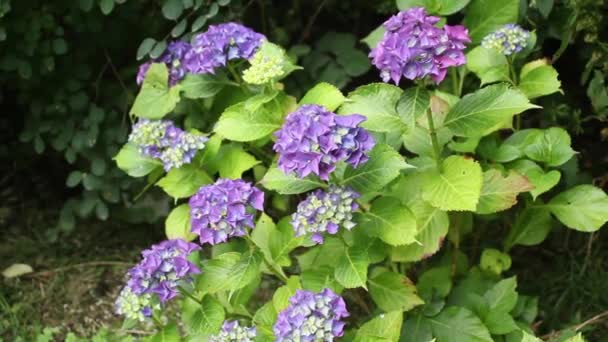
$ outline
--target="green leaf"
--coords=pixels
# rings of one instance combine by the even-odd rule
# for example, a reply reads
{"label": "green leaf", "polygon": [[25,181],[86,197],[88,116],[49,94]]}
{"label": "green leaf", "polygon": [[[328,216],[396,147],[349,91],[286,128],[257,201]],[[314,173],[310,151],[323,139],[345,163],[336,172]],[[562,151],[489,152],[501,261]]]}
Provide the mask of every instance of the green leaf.
{"label": "green leaf", "polygon": [[404,159],[399,153],[389,146],[384,144],[376,144],[370,153],[368,162],[355,168],[348,166],[343,176],[342,184],[351,186],[353,189],[362,194],[370,193],[379,190],[398,176],[401,170],[409,166]]}
{"label": "green leaf", "polygon": [[541,60],[533,61],[525,65],[522,69],[520,76],[520,81],[518,88],[530,99],[551,94],[558,92],[561,92],[561,83],[558,79],[558,74],[554,67],[548,65],[546,60],[542,59]]}
{"label": "green leaf", "polygon": [[291,225],[291,216],[288,216],[279,221],[276,231],[269,236],[269,249],[272,259],[280,265],[283,266],[288,266],[292,263],[289,257],[289,253],[301,245],[304,240],[304,237],[296,237],[293,229]]}
{"label": "green leaf", "polygon": [[237,145],[225,145],[221,147],[218,156],[219,162],[218,166],[220,177],[236,179],[241,178],[242,174],[260,163],[260,161],[256,160],[254,156],[244,151],[242,147]]}
{"label": "green leaf", "polygon": [[526,160],[518,160],[509,167],[513,169],[527,177],[534,187],[535,188],[529,191],[535,201],[538,196],[548,191],[558,184],[562,174],[558,170],[553,170],[545,173],[542,168],[532,161]]}
{"label": "green leaf", "polygon": [[452,306],[444,310],[437,316],[429,319],[434,336],[438,342],[491,342],[493,341],[487,329],[478,317],[468,309],[461,307]]}
{"label": "green leaf", "polygon": [[401,131],[406,128],[405,124],[401,119],[396,110],[396,105],[403,92],[401,89],[395,86],[383,83],[374,83],[359,87],[348,95],[348,99],[341,107],[338,113],[342,115],[351,114],[362,114],[368,119],[360,125],[368,130],[380,132]]}
{"label": "green leaf", "polygon": [[423,190],[422,198],[432,205],[442,210],[475,211],[480,197],[482,182],[482,170],[478,163],[472,159],[459,156],[450,156],[443,161],[441,173],[434,169],[426,173],[422,184]]}
{"label": "green leaf", "polygon": [[437,14],[445,16],[455,13],[466,7],[470,0],[397,0],[397,5],[400,10],[403,10],[414,7],[425,7],[430,14]]}
{"label": "green leaf", "polygon": [[180,88],[186,98],[195,99],[210,98],[218,94],[227,85],[231,83],[228,80],[224,79],[217,75],[211,74],[187,74],[185,78],[180,83]]}
{"label": "green leaf", "polygon": [[489,214],[505,210],[511,207],[517,203],[517,195],[522,192],[526,192],[535,189],[526,177],[521,175],[514,171],[509,172],[509,174],[504,178],[500,170],[491,169],[483,173],[484,178],[479,201],[477,208],[476,213],[481,214]]}
{"label": "green leaf", "polygon": [[144,156],[140,153],[138,148],[133,144],[127,142],[113,159],[116,161],[118,167],[132,177],[141,177],[145,176],[162,165],[159,161]]}
{"label": "green leaf", "polygon": [[149,54],[150,58],[155,59],[159,58],[166,50],[167,48],[167,42],[165,41],[158,41],[150,52]]}
{"label": "green leaf", "polygon": [[519,214],[513,226],[504,242],[505,248],[507,251],[515,245],[533,246],[538,244],[545,240],[552,227],[552,222],[550,212],[548,209],[542,206],[534,206],[525,209]]}
{"label": "green leaf", "polygon": [[178,327],[174,322],[163,327],[160,331],[153,335],[146,338],[145,341],[148,342],[179,342],[181,339],[179,333]]}
{"label": "green leaf", "polygon": [[374,49],[383,37],[386,31],[386,30],[383,25],[381,25],[375,29],[371,32],[364,38],[361,40],[366,44],[367,44],[370,49]]}
{"label": "green leaf", "polygon": [[495,311],[491,311],[484,319],[484,323],[492,335],[504,335],[509,333],[518,329],[518,327],[516,323],[511,315],[505,312]]}
{"label": "green leaf", "polygon": [[220,134],[229,140],[245,142],[257,140],[266,137],[281,127],[283,116],[293,104],[293,98],[286,96],[283,92],[274,96],[263,94],[254,96],[243,102],[228,107],[221,116],[215,127],[214,131]]}
{"label": "green leaf", "polygon": [[601,189],[591,185],[578,185],[554,197],[546,206],[563,224],[573,229],[585,232],[592,232],[597,230],[603,226],[608,220],[608,197],[605,192]]}
{"label": "green leaf", "polygon": [[338,238],[329,236],[325,238],[324,243],[308,250],[308,251],[297,256],[299,266],[303,271],[316,269],[325,266],[331,266],[333,269],[345,253],[345,244]]}
{"label": "green leaf", "polygon": [[204,261],[202,269],[205,270],[198,280],[197,289],[206,293],[215,293],[221,291],[230,291],[237,290],[245,286],[253,280],[259,272],[263,257],[259,250],[255,250],[242,254],[235,252],[229,252],[221,254],[213,259]]}
{"label": "green leaf", "polygon": [[510,269],[512,261],[509,255],[501,252],[499,250],[488,248],[483,250],[481,257],[480,264],[481,269],[492,273],[498,275],[507,270]]}
{"label": "green leaf", "polygon": [[161,178],[156,184],[164,190],[167,194],[176,199],[189,197],[196,193],[197,190],[203,185],[209,184],[213,182],[213,179],[204,171],[198,168],[193,164],[186,164],[179,168],[170,170],[165,177]]}
{"label": "green leaf", "polygon": [[162,12],[164,17],[170,20],[174,20],[178,18],[182,14],[184,7],[183,9],[183,4],[181,0],[165,0],[165,1],[162,7]]}
{"label": "green leaf", "polygon": [[335,111],[339,106],[343,104],[346,99],[340,90],[334,86],[328,83],[323,82],[319,83],[309,90],[300,101],[299,105],[309,104],[313,104],[322,105],[330,111]]}
{"label": "green leaf", "polygon": [[[432,139],[428,129],[420,125],[416,125],[402,136],[404,146],[408,150],[420,156],[427,156],[434,157],[434,148],[432,144]],[[437,138],[440,147],[442,147],[452,139],[452,133],[445,127],[441,127],[436,130]]]}
{"label": "green leaf", "polygon": [[360,223],[364,228],[367,234],[379,238],[386,243],[393,246],[398,246],[416,242],[415,238],[417,231],[416,219],[412,213],[408,208],[392,198],[388,197],[384,197],[374,201],[370,210],[363,215],[364,221]]}
{"label": "green leaf", "polygon": [[509,66],[506,57],[495,49],[489,49],[479,46],[467,53],[466,58],[467,68],[477,75],[478,78],[480,78],[482,86],[486,84],[493,83],[499,81],[509,81]]}
{"label": "green leaf", "polygon": [[136,98],[130,113],[143,118],[154,119],[160,119],[173,110],[180,99],[179,93],[181,86],[177,85],[169,88],[168,83],[168,73],[167,68],[164,64],[154,63],[150,67],[147,73],[140,91]]}
{"label": "green leaf", "polygon": [[544,163],[548,166],[558,166],[563,164],[574,156],[575,152],[571,147],[571,140],[569,134],[563,129],[559,127],[552,127],[543,131],[544,134],[535,136],[535,139],[530,142],[525,148],[525,153],[530,159]]}
{"label": "green leaf", "polygon": [[393,311],[376,316],[371,320],[363,324],[358,330],[354,342],[393,342],[398,341],[401,333],[401,328],[403,320],[403,313],[400,311]]}
{"label": "green leaf", "polygon": [[398,311],[408,311],[419,305],[424,303],[416,294],[416,287],[412,284],[410,280],[403,275],[386,270],[382,270],[368,280],[370,294],[375,303],[385,312]]}
{"label": "green leaf", "polygon": [[296,291],[302,288],[299,277],[293,276],[288,279],[286,284],[278,288],[275,292],[273,296],[272,301],[274,308],[276,312],[280,312],[287,308],[289,304],[289,298],[295,295]]}
{"label": "green leaf", "polygon": [[111,13],[114,7],[114,0],[100,0],[99,2],[99,6],[101,10],[101,12],[105,15],[107,15]]}
{"label": "green leaf", "polygon": [[501,128],[503,125],[515,115],[531,108],[540,108],[531,104],[525,95],[519,91],[501,83],[501,84],[490,85],[475,92],[464,96],[456,105],[451,108],[444,121],[444,125],[448,127],[456,136],[474,137],[486,135]]}
{"label": "green leaf", "polygon": [[188,204],[184,203],[177,207],[172,210],[168,216],[165,222],[165,233],[168,239],[175,239],[179,238],[187,241],[191,241],[195,239],[197,235],[191,233],[190,212],[190,208]]}
{"label": "green leaf", "polygon": [[463,24],[469,29],[469,34],[474,43],[478,45],[487,34],[491,33],[503,25],[517,22],[520,0],[504,0],[500,1],[490,0],[472,0],[467,9]]}
{"label": "green leaf", "polygon": [[206,295],[202,300],[202,305],[188,298],[184,300],[182,315],[183,323],[190,334],[213,334],[218,332],[225,318],[225,313],[222,304],[210,295]]}
{"label": "green leaf", "polygon": [[301,278],[302,284],[304,288],[315,292],[319,292],[326,288],[332,289],[334,292],[339,293],[343,290],[343,287],[335,280],[334,275],[334,271],[333,267],[327,266],[323,266],[315,269],[308,270],[301,273]]}
{"label": "green leaf", "polygon": [[500,281],[497,283],[484,294],[484,297],[488,302],[491,311],[495,311],[508,313],[514,308],[517,302],[517,294],[516,290],[517,284],[515,276]]}
{"label": "green leaf", "polygon": [[156,44],[156,40],[152,38],[145,38],[140,44],[138,48],[136,56],[137,60],[141,60],[142,59],[151,51],[152,47]]}
{"label": "green leaf", "polygon": [[359,246],[354,246],[345,249],[338,262],[335,269],[334,276],[339,283],[346,288],[366,287],[367,275],[369,263],[369,259],[367,251]]}
{"label": "green leaf", "polygon": [[435,295],[444,298],[449,294],[452,287],[451,272],[450,268],[446,266],[442,267],[437,267],[426,270],[425,272],[421,274],[416,285],[420,296],[424,299],[430,299],[435,297]]}
{"label": "green leaf", "polygon": [[326,185],[315,176],[310,176],[302,179],[297,177],[294,175],[287,175],[275,165],[272,165],[269,169],[261,181],[261,183],[266,189],[273,190],[281,194],[285,194],[286,195],[303,193],[316,188],[322,187]]}
{"label": "green leaf", "polygon": [[183,18],[171,31],[171,36],[175,38],[176,38],[182,35],[185,31],[188,23],[187,18]]}
{"label": "green leaf", "polygon": [[417,119],[421,116],[425,114],[430,107],[430,93],[425,88],[419,87],[412,87],[405,90],[399,100],[396,109],[403,122],[410,127],[414,126]]}
{"label": "green leaf", "polygon": [[81,181],[83,177],[83,176],[82,172],[78,171],[71,171],[66,180],[66,186],[71,188],[77,186]]}

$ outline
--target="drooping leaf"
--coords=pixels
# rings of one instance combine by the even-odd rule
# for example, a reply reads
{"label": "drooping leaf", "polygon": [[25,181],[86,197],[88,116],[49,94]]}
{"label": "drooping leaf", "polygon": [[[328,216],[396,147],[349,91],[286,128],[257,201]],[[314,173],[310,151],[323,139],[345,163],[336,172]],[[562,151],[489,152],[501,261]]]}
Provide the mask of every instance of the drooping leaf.
{"label": "drooping leaf", "polygon": [[416,288],[410,280],[403,275],[386,270],[382,270],[368,280],[370,294],[375,303],[385,312],[398,311],[408,311],[415,307],[424,303],[416,294]]}
{"label": "drooping leaf", "polygon": [[382,132],[399,131],[405,129],[405,124],[401,119],[396,110],[396,105],[403,92],[401,89],[395,86],[383,83],[374,83],[359,87],[348,95],[348,99],[340,108],[338,113],[343,115],[350,114],[361,114],[368,118],[361,125],[361,126],[372,131]]}
{"label": "drooping leaf", "polygon": [[597,230],[603,226],[608,220],[608,197],[605,192],[601,189],[591,185],[578,185],[554,197],[546,206],[563,224],[573,229],[585,232],[592,232]]}
{"label": "drooping leaf", "polygon": [[558,92],[561,92],[561,83],[558,79],[558,74],[554,67],[548,65],[546,60],[542,59],[542,63],[534,63],[538,61],[530,62],[523,67],[520,76],[520,81],[518,88],[530,99],[551,94]]}
{"label": "drooping leaf", "polygon": [[173,110],[180,99],[179,93],[181,89],[179,84],[169,87],[168,82],[168,71],[166,65],[159,63],[155,63],[150,66],[139,93],[136,98],[130,111],[131,114],[140,117],[150,119],[160,119]]}
{"label": "drooping leaf", "polygon": [[358,192],[362,194],[369,193],[380,189],[397,177],[401,170],[409,166],[404,159],[399,153],[389,146],[384,144],[376,144],[369,156],[369,160],[364,164],[360,165],[356,168],[348,166],[343,176],[342,184],[349,185]]}
{"label": "drooping leaf", "polygon": [[519,10],[519,0],[504,0],[500,1],[488,0],[472,0],[467,9],[463,25],[469,29],[469,34],[474,43],[478,45],[487,34],[491,33],[503,25],[517,22]]}
{"label": "drooping leaf", "polygon": [[527,178],[513,171],[504,178],[501,172],[495,169],[491,169],[483,173],[484,179],[476,212],[479,214],[488,214],[497,212],[508,209],[517,203],[517,195],[522,192],[530,191],[534,188]]}
{"label": "drooping leaf", "polygon": [[491,342],[493,341],[487,329],[480,319],[472,312],[466,308],[453,306],[443,310],[437,317],[428,318],[431,324],[433,335],[437,340],[437,342]]}
{"label": "drooping leaf", "polygon": [[403,320],[403,313],[400,311],[394,311],[386,313],[377,316],[371,320],[363,324],[359,329],[355,337],[355,342],[393,342],[398,340],[401,332],[401,328]]}
{"label": "drooping leaf", "polygon": [[364,222],[361,223],[368,235],[377,237],[386,243],[393,246],[397,246],[414,243],[417,232],[416,220],[410,209],[389,197],[384,197],[374,201],[370,210],[364,214]]}
{"label": "drooping leaf", "polygon": [[481,167],[476,161],[459,156],[450,156],[443,161],[441,173],[434,169],[426,172],[422,185],[423,189],[422,198],[434,206],[442,210],[460,210],[473,211],[476,209],[479,199],[483,180]]}
{"label": "drooping leaf", "polygon": [[303,193],[316,188],[323,187],[324,183],[316,176],[309,176],[303,179],[299,178],[294,175],[287,175],[275,165],[272,165],[269,169],[261,181],[261,184],[267,189],[272,190],[285,195]]}
{"label": "drooping leaf", "polygon": [[328,83],[323,82],[316,85],[308,91],[300,101],[299,105],[309,104],[313,104],[322,105],[330,111],[335,111],[339,106],[343,104],[346,99],[340,90],[334,86]]}

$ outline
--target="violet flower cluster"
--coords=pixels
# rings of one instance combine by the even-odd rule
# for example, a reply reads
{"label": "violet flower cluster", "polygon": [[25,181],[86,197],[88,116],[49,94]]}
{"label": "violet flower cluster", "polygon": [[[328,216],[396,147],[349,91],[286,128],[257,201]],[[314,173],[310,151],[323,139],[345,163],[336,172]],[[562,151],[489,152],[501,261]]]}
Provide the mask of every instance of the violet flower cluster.
{"label": "violet flower cluster", "polygon": [[286,121],[280,130],[275,133],[277,139],[274,145],[274,150],[279,154],[278,167],[286,173],[294,172],[298,177],[303,178],[312,173],[318,175],[321,179],[328,180],[330,173],[334,171],[339,161],[345,161],[355,168],[368,160],[368,153],[375,144],[373,137],[364,129],[358,126],[367,118],[358,114],[343,116],[339,116],[318,105],[303,105],[297,110],[287,116]]}
{"label": "violet flower cluster", "polygon": [[349,316],[344,300],[329,289],[325,289],[319,293],[303,290],[297,290],[294,296],[289,299],[290,304],[286,309],[279,313],[278,317],[273,329],[276,338],[275,342],[291,342],[295,341],[308,342],[329,342],[343,335],[344,323],[342,319]]}
{"label": "violet flower cluster", "polygon": [[448,67],[463,65],[467,62],[463,52],[466,43],[471,42],[467,29],[461,25],[452,26],[446,25],[442,28],[435,26],[441,18],[428,15],[425,9],[420,7],[414,7],[393,16],[383,24],[386,31],[382,39],[369,55],[374,65],[381,71],[380,75],[384,82],[392,81],[397,85],[402,77],[412,80],[417,80],[429,77],[438,84],[445,78]]}
{"label": "violet flower cluster", "polygon": [[265,36],[237,23],[225,23],[217,25],[210,25],[207,31],[197,35],[193,38],[192,49],[186,53],[185,62],[190,73],[198,74],[205,73],[213,73],[216,68],[226,66],[228,61],[236,59],[250,59],[261,45],[262,41],[266,39]]}
{"label": "violet flower cluster", "polygon": [[324,241],[322,233],[336,234],[340,225],[349,230],[353,228],[356,224],[353,220],[353,213],[359,207],[355,199],[361,196],[351,189],[331,185],[327,191],[319,189],[312,193],[303,201],[298,204],[297,211],[292,216],[292,224],[296,236],[300,236],[312,233],[312,240],[318,244]]}
{"label": "violet flower cluster", "polygon": [[124,315],[141,320],[145,317],[149,317],[152,313],[152,307],[155,297],[163,304],[178,295],[178,286],[192,281],[192,275],[201,273],[200,269],[186,258],[193,252],[200,249],[198,245],[179,239],[174,239],[161,242],[142,252],[143,260],[128,271],[128,282],[116,302],[117,312]]}
{"label": "violet flower cluster", "polygon": [[239,321],[225,321],[219,333],[210,337],[209,342],[254,342],[256,335],[256,327],[248,327],[240,326]]}
{"label": "violet flower cluster", "polygon": [[191,197],[189,201],[191,220],[191,231],[199,236],[201,244],[208,243],[214,245],[226,241],[229,237],[246,235],[245,227],[254,227],[254,216],[256,210],[263,211],[264,193],[244,180],[220,179],[213,184],[201,187],[196,194]]}
{"label": "violet flower cluster", "polygon": [[481,43],[481,46],[488,49],[492,49],[496,50],[502,54],[508,56],[518,52],[525,48],[528,42],[530,36],[530,32],[515,24],[508,24],[491,33],[484,37]]}
{"label": "violet flower cluster", "polygon": [[197,151],[203,149],[208,138],[204,136],[188,133],[177,127],[171,121],[165,120],[156,120],[140,119],[134,126],[128,140],[137,146],[141,154],[148,157],[158,159],[163,163],[166,172],[173,168],[178,168],[191,162]]}
{"label": "violet flower cluster", "polygon": [[173,86],[185,77],[188,67],[185,63],[185,57],[192,47],[189,43],[181,41],[175,41],[170,43],[164,53],[158,58],[140,65],[138,71],[136,80],[138,85],[142,84],[149,69],[152,63],[164,63],[167,67],[169,71],[169,85]]}

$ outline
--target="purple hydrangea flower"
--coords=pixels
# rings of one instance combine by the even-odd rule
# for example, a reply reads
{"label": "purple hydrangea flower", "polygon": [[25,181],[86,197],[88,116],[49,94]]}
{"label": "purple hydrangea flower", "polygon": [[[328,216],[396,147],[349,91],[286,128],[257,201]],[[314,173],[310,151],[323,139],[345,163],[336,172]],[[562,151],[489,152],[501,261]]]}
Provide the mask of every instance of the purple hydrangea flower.
{"label": "purple hydrangea flower", "polygon": [[295,172],[298,177],[303,178],[312,173],[319,175],[321,179],[328,180],[329,174],[335,170],[337,162],[345,161],[354,167],[366,162],[368,158],[367,153],[374,145],[374,139],[367,131],[358,125],[367,118],[361,115],[339,116],[318,105],[303,105],[297,110],[287,116],[286,121],[280,130],[275,133],[277,140],[274,145],[274,150],[279,154],[278,167],[286,173]]}
{"label": "purple hydrangea flower", "polygon": [[273,329],[277,342],[299,341],[304,342],[328,342],[333,341],[335,337],[342,337],[345,323],[341,320],[349,315],[344,300],[329,289],[324,289],[321,293],[316,293],[304,290],[296,290],[296,294],[289,299],[290,304],[286,309],[279,313],[278,317]]}
{"label": "purple hydrangea flower", "polygon": [[429,16],[424,8],[415,7],[401,12],[386,21],[383,25],[386,30],[382,40],[378,44],[369,54],[373,64],[381,71],[381,76],[384,82],[394,81],[397,85],[402,77],[412,80],[422,79],[428,76],[438,83],[444,79],[449,67],[463,65],[466,61],[463,51],[466,43],[471,41],[466,28],[460,25],[452,26],[445,25],[442,29],[435,26],[440,19],[434,16]]}
{"label": "purple hydrangea flower", "polygon": [[207,73],[213,73],[216,68],[226,66],[228,61],[236,59],[250,59],[254,54],[262,42],[265,38],[265,36],[237,23],[226,23],[217,25],[210,25],[206,32],[196,35],[193,39],[192,48],[185,56],[186,64],[188,72],[196,74]]}
{"label": "purple hydrangea flower", "polygon": [[351,189],[331,185],[327,191],[319,189],[312,193],[303,201],[298,204],[297,212],[292,215],[292,225],[295,231],[295,236],[301,236],[312,232],[312,240],[317,243],[323,243],[323,237],[322,233],[336,234],[340,225],[349,230],[356,225],[353,221],[353,213],[359,207],[355,199],[361,196]]}
{"label": "purple hydrangea flower", "polygon": [[173,168],[178,168],[191,162],[197,151],[203,149],[208,138],[204,136],[188,133],[177,127],[171,121],[163,120],[154,120],[140,119],[134,126],[128,140],[139,148],[140,153],[148,157],[158,159],[162,161],[166,172]]}
{"label": "purple hydrangea flower", "polygon": [[528,44],[528,40],[530,36],[530,32],[515,24],[507,24],[490,34],[484,37],[481,44],[484,48],[497,50],[502,54],[507,56],[521,51]]}
{"label": "purple hydrangea flower", "polygon": [[129,278],[127,285],[130,291],[136,295],[155,294],[157,295],[162,304],[175,297],[178,293],[177,287],[182,283],[187,283],[192,281],[191,275],[201,273],[200,269],[186,258],[193,252],[200,249],[198,245],[180,239],[166,240],[142,252],[143,260],[128,271]]}
{"label": "purple hydrangea flower", "polygon": [[181,41],[174,41],[168,44],[166,51],[158,58],[150,62],[146,62],[139,67],[136,80],[138,85],[142,84],[150,67],[151,63],[164,63],[167,67],[169,71],[169,85],[172,86],[176,84],[185,77],[186,73],[187,65],[185,65],[185,57],[188,51],[190,51],[191,47],[189,43]]}
{"label": "purple hydrangea flower", "polygon": [[210,337],[209,342],[254,342],[256,335],[256,327],[246,327],[240,326],[238,321],[225,321],[219,333]]}
{"label": "purple hydrangea flower", "polygon": [[245,227],[253,228],[255,210],[263,211],[264,193],[244,180],[220,179],[213,184],[201,187],[195,195],[191,197],[189,201],[192,227],[191,231],[199,236],[201,244],[208,243],[212,245],[227,241],[229,237],[245,235]]}

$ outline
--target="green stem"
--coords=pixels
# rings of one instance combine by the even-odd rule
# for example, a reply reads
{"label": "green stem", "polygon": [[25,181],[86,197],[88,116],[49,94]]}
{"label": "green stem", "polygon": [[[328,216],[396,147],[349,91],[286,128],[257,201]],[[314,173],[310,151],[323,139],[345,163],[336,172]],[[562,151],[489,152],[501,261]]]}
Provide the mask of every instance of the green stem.
{"label": "green stem", "polygon": [[235,81],[237,81],[239,85],[242,84],[243,84],[243,82],[240,76],[236,71],[233,66],[229,63],[227,63],[227,68],[233,77],[234,77]]}
{"label": "green stem", "polygon": [[183,294],[194,301],[201,305],[202,305],[202,301],[194,296],[191,292],[187,291],[186,289],[181,286],[178,286],[178,288],[182,294]]}
{"label": "green stem", "polygon": [[426,113],[429,127],[429,130],[433,147],[438,171],[441,172],[442,167],[441,164],[441,149],[438,140],[431,111],[430,109],[427,109]]}
{"label": "green stem", "polygon": [[[288,279],[281,270],[279,271],[276,267],[274,263],[273,263],[269,260],[268,259],[264,253],[262,253],[264,261],[265,264],[270,271],[282,281],[286,284],[288,281]],[[255,248],[255,243],[250,239],[252,238],[248,235],[243,236],[249,244],[250,248]]]}
{"label": "green stem", "polygon": [[515,70],[513,63],[513,59],[510,55],[509,57],[507,57],[508,62],[508,66],[511,80],[514,85],[517,86],[518,82],[517,76]]}
{"label": "green stem", "polygon": [[164,326],[163,325],[163,324],[158,317],[154,314],[152,315],[152,319],[154,323],[159,330],[162,330]]}
{"label": "green stem", "polygon": [[462,67],[462,69],[459,69],[462,71],[459,80],[458,90],[456,94],[459,98],[462,94],[463,88],[465,79],[468,72],[466,67]]}

